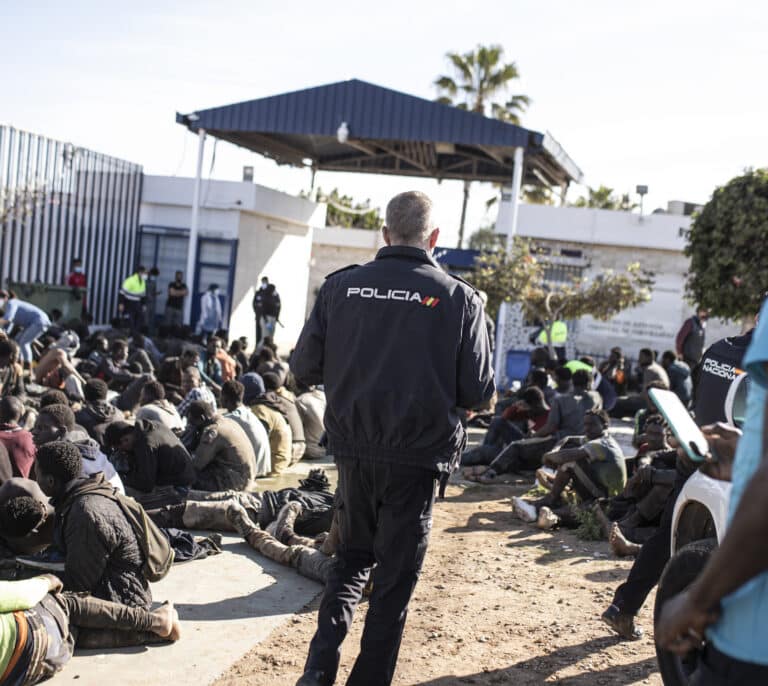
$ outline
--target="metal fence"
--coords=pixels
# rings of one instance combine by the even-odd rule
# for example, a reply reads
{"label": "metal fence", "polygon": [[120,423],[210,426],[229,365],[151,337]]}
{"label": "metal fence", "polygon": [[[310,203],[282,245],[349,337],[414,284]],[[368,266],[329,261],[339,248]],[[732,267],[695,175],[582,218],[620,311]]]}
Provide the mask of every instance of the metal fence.
{"label": "metal fence", "polygon": [[88,280],[89,308],[97,323],[105,323],[114,315],[120,283],[133,269],[142,179],[142,166],[7,126],[0,126],[0,280],[5,285],[8,281],[64,284],[73,258],[81,257]]}

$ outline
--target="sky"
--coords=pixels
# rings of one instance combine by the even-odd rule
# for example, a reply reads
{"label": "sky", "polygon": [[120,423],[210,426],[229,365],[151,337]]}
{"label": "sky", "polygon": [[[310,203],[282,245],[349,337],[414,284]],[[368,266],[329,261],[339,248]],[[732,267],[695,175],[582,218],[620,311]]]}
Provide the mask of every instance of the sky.
{"label": "sky", "polygon": [[[142,164],[146,173],[193,176],[197,151],[196,137],[175,122],[174,115],[352,78],[357,78],[430,99],[436,97],[434,78],[449,70],[444,53],[470,50],[479,44],[501,44],[521,73],[511,92],[527,94],[534,101],[523,117],[524,127],[551,132],[584,172],[586,185],[605,185],[633,194],[636,184],[647,184],[646,211],[665,206],[669,199],[704,203],[715,189],[746,168],[767,165],[768,63],[768,9],[760,1],[658,0],[630,3],[602,0],[516,0],[347,2],[258,2],[254,0],[93,2],[89,0],[25,2],[0,2],[0,61],[4,66],[0,91],[0,121]],[[321,172],[316,182],[327,191],[334,187],[383,209],[389,197],[404,190],[419,189],[433,196],[444,245],[455,244],[462,200],[462,183]],[[244,164],[255,166],[255,182],[292,193],[309,189],[310,171],[278,165],[224,142],[218,143],[213,166],[209,141],[203,175],[240,181]],[[489,184],[473,184],[466,233],[495,219],[484,205],[497,191]],[[584,187],[573,187],[570,200],[585,192]]]}

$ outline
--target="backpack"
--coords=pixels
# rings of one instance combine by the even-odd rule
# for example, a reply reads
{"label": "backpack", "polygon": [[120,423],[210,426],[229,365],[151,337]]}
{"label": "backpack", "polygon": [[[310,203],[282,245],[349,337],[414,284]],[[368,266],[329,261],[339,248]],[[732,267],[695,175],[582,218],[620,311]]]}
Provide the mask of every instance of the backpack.
{"label": "backpack", "polygon": [[168,538],[162,531],[147,515],[143,507],[134,499],[116,492],[114,499],[120,507],[135,533],[144,558],[142,570],[145,577],[149,582],[156,582],[162,580],[168,573],[174,562],[175,555]]}

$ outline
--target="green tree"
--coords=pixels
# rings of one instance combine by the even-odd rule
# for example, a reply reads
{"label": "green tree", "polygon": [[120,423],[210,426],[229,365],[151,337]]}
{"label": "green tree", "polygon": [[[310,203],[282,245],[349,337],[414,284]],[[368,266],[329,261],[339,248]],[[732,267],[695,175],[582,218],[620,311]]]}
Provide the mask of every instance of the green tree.
{"label": "green tree", "polygon": [[714,316],[730,319],[750,317],[758,311],[768,289],[768,180],[768,169],[748,170],[742,175],[731,180],[724,186],[716,189],[710,200],[694,218],[691,228],[689,241],[685,253],[691,259],[686,287],[687,295],[692,302],[709,309]]}
{"label": "green tree", "polygon": [[[516,125],[520,125],[520,115],[530,104],[530,98],[525,95],[509,95],[510,83],[520,76],[515,62],[504,62],[504,49],[501,45],[479,46],[474,50],[463,53],[448,52],[446,56],[454,74],[439,76],[434,83],[439,92],[438,102],[485,115],[489,114],[498,119]],[[462,248],[470,182],[465,180],[463,202],[459,230],[458,248]]]}
{"label": "green tree", "polygon": [[653,284],[652,275],[643,271],[638,263],[629,264],[624,272],[606,270],[590,279],[582,278],[563,283],[547,282],[544,277],[545,260],[534,255],[527,240],[515,237],[511,254],[501,250],[494,253],[486,253],[479,256],[472,281],[475,285],[488,294],[488,312],[495,317],[502,302],[519,303],[527,319],[541,321],[546,332],[550,353],[554,356],[551,342],[552,326],[558,319],[576,319],[589,315],[599,320],[607,320],[624,310],[648,301]]}
{"label": "green tree", "polygon": [[357,228],[371,230],[379,230],[384,224],[378,208],[371,207],[369,199],[362,203],[354,200],[351,196],[341,193],[336,187],[329,193],[325,193],[318,187],[317,196],[317,201],[327,203],[326,226],[349,228]]}
{"label": "green tree", "polygon": [[577,207],[623,211],[631,211],[639,206],[635,203],[632,203],[629,194],[616,195],[613,188],[602,185],[596,189],[589,187],[587,196],[583,196],[577,199],[573,206]]}
{"label": "green tree", "polygon": [[469,249],[476,250],[483,252],[492,252],[504,248],[506,237],[495,232],[493,226],[480,228],[471,235],[468,240],[468,245]]}

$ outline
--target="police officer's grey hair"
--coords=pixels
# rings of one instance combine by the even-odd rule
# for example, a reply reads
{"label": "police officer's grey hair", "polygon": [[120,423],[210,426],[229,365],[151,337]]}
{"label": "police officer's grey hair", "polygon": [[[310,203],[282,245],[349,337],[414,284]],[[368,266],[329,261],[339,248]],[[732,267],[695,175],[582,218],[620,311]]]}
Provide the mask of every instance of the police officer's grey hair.
{"label": "police officer's grey hair", "polygon": [[409,191],[397,195],[391,199],[386,208],[386,226],[392,243],[397,244],[421,247],[427,240],[434,227],[432,220],[432,202],[426,194],[418,191]]}

